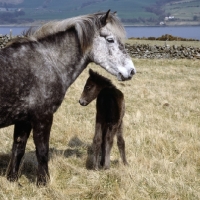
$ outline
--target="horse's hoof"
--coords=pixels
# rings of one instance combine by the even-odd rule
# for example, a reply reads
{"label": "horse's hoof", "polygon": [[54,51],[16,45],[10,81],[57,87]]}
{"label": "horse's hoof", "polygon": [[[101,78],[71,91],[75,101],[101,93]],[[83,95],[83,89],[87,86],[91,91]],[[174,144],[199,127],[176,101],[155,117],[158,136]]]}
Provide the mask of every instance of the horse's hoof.
{"label": "horse's hoof", "polygon": [[47,181],[45,180],[37,180],[37,186],[40,187],[45,187],[47,185]]}
{"label": "horse's hoof", "polygon": [[49,177],[45,176],[39,176],[37,180],[37,185],[38,187],[42,187],[46,186],[49,180]]}
{"label": "horse's hoof", "polygon": [[109,170],[110,168],[110,166],[104,166],[103,169],[105,170]]}
{"label": "horse's hoof", "polygon": [[18,174],[11,174],[13,175],[10,174],[8,175],[7,176],[7,180],[11,182],[15,182],[18,181]]}
{"label": "horse's hoof", "polygon": [[94,171],[98,171],[100,169],[97,167],[93,167],[93,168]]}
{"label": "horse's hoof", "polygon": [[40,187],[45,187],[47,184],[48,183],[44,182],[37,181],[37,186]]}

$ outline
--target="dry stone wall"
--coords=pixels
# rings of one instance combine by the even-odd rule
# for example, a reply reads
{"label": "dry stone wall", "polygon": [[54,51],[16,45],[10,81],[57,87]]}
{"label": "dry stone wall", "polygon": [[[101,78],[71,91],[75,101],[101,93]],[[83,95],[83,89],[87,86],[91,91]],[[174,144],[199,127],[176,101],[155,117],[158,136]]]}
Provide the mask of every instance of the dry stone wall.
{"label": "dry stone wall", "polygon": [[126,48],[129,53],[131,57],[135,58],[150,59],[194,59],[200,59],[200,48],[191,47],[179,46],[174,45],[172,46],[167,45],[163,46],[154,45],[154,46],[147,44],[137,44],[129,45],[131,44],[126,44]]}
{"label": "dry stone wall", "polygon": [[0,49],[4,48],[9,41],[10,41],[10,37],[6,35],[0,35]]}

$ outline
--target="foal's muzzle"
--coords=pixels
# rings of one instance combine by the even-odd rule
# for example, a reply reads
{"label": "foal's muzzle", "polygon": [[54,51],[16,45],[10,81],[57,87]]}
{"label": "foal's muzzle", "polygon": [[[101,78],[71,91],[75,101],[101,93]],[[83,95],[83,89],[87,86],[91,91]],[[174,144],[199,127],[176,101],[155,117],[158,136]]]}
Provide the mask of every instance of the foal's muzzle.
{"label": "foal's muzzle", "polygon": [[80,99],[79,102],[81,106],[87,106],[88,104],[88,102],[82,99]]}

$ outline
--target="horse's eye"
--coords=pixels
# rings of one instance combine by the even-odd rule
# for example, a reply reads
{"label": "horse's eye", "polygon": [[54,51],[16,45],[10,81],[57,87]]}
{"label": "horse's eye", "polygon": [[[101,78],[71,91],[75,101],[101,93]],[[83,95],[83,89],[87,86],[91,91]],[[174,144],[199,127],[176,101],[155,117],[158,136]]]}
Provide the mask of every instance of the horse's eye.
{"label": "horse's eye", "polygon": [[107,38],[107,40],[106,38],[107,42],[111,43],[115,43],[114,42],[113,38]]}
{"label": "horse's eye", "polygon": [[86,91],[87,90],[90,90],[91,87],[89,86],[85,86]]}

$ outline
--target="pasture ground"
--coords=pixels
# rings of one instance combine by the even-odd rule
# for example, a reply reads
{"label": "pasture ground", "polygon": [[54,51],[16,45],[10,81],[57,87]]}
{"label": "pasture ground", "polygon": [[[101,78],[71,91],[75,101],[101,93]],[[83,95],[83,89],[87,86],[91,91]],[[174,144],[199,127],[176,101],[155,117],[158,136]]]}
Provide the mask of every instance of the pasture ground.
{"label": "pasture ground", "polygon": [[[37,162],[35,157],[34,146],[31,135],[29,139],[26,150],[26,155],[24,159],[21,171],[21,176],[18,183],[12,183],[8,182],[5,176],[6,168],[8,164],[12,143],[12,137],[13,127],[0,129],[1,138],[0,143],[0,199],[8,200],[13,199],[45,200],[88,199],[130,200],[137,199],[141,200],[156,199],[185,200],[200,199],[200,60],[145,60],[133,59],[137,72],[135,76],[132,80],[125,82],[119,82],[112,76],[96,65],[92,64],[82,73],[76,81],[69,89],[61,106],[55,115],[50,140],[50,157],[49,164],[51,179],[48,187],[37,188],[35,182]],[[80,106],[78,102],[79,98],[88,75],[88,68],[91,68],[111,79],[116,86],[124,93],[126,104],[126,113],[124,119],[124,136],[126,144],[127,159],[129,163],[129,167],[124,167],[120,159],[115,139],[111,155],[111,170],[102,171],[104,170],[96,171],[90,170],[91,166],[91,151],[90,147],[94,133],[95,113],[95,100],[86,107]]]}

